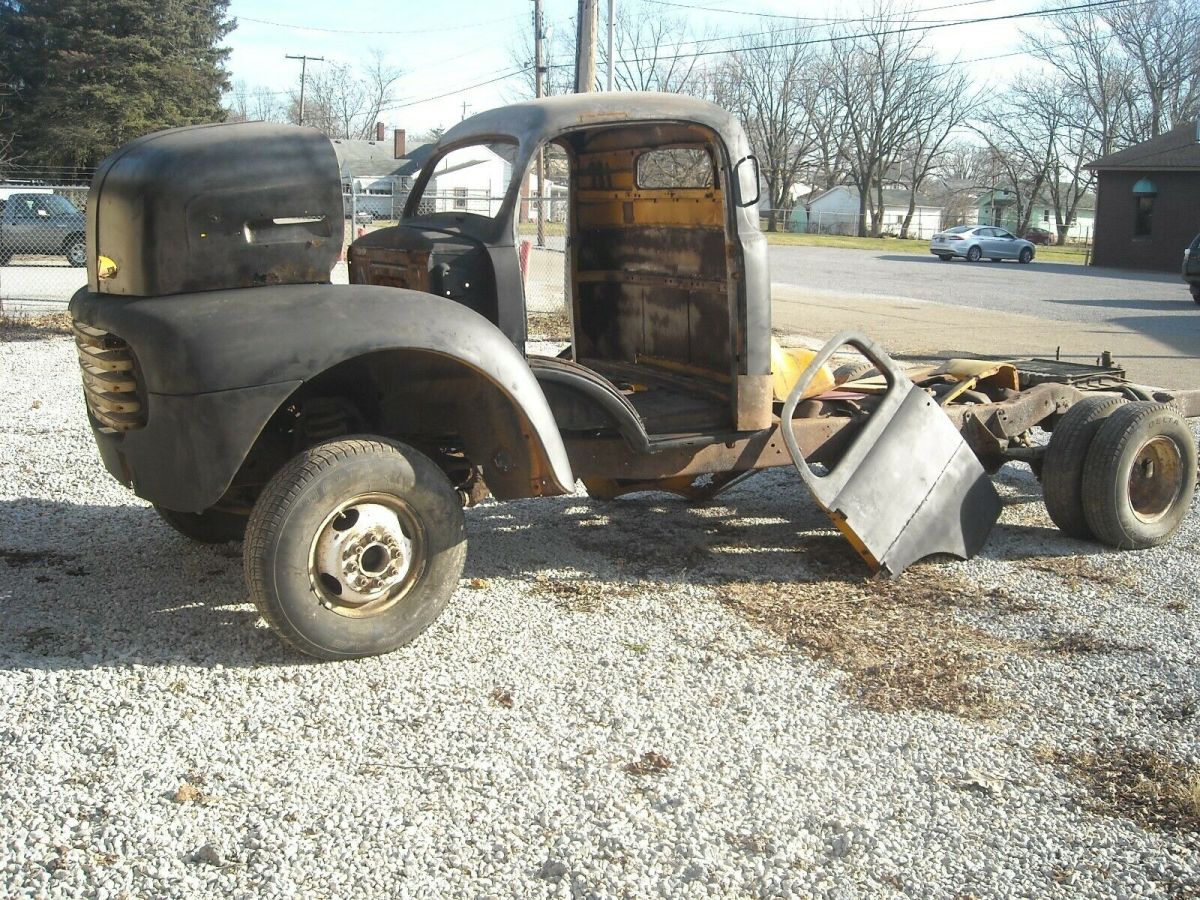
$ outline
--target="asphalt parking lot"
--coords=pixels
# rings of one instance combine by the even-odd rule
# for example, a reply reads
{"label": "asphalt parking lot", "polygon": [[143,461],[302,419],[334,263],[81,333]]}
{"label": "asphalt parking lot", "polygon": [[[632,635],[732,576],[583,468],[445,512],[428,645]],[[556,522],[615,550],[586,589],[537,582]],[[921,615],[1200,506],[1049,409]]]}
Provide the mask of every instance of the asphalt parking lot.
{"label": "asphalt parking lot", "polygon": [[772,246],[770,252],[775,326],[786,333],[827,337],[844,328],[860,328],[898,354],[1053,355],[1060,348],[1064,358],[1091,362],[1102,350],[1112,350],[1136,381],[1175,387],[1200,386],[1200,311],[1179,277],[1168,273],[1134,272],[1037,261],[1031,264],[942,262],[931,256],[840,248]]}

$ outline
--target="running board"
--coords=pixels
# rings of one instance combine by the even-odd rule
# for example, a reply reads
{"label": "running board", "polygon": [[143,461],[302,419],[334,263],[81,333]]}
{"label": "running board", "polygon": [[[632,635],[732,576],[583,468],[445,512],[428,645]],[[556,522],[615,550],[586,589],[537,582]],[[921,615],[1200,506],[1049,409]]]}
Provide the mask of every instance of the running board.
{"label": "running board", "polygon": [[[834,337],[809,364],[790,394],[782,412],[781,430],[790,454],[803,481],[839,529],[873,570],[896,576],[915,561],[934,553],[947,553],[965,559],[978,553],[1000,514],[1001,502],[984,468],[934,398],[915,385],[883,350],[863,335],[847,331]],[[879,403],[840,458],[825,475],[819,475],[808,465],[795,437],[793,419],[799,399],[822,366],[843,346],[854,347],[881,371],[888,386]]]}

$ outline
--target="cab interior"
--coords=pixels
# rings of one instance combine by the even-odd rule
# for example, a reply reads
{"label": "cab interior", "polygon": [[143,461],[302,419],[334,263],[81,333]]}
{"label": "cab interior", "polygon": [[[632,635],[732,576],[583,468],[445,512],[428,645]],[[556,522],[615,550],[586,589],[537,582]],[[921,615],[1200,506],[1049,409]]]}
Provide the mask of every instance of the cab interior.
{"label": "cab interior", "polygon": [[[735,409],[733,341],[735,294],[731,282],[725,186],[722,182],[721,148],[712,132],[692,123],[649,123],[635,127],[608,126],[572,132],[554,142],[564,151],[569,168],[566,292],[572,344],[552,363],[536,357],[529,358],[564,431],[587,431],[597,426],[595,405],[603,406],[611,417],[633,412],[650,439],[732,430]],[[605,403],[605,389],[620,395]]]}

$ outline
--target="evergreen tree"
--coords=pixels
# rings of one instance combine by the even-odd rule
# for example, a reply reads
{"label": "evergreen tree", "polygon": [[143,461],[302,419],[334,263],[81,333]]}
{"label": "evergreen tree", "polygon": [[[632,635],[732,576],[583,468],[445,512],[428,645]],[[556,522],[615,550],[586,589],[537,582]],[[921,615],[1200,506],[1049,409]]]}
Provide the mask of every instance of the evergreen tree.
{"label": "evergreen tree", "polygon": [[168,127],[219,121],[225,116],[220,100],[229,83],[224,63],[230,51],[218,45],[237,23],[225,17],[229,0],[0,0],[0,71],[6,72],[11,92],[8,102],[10,118],[4,123],[12,138],[12,151],[25,166],[93,166],[122,143],[147,133]]}

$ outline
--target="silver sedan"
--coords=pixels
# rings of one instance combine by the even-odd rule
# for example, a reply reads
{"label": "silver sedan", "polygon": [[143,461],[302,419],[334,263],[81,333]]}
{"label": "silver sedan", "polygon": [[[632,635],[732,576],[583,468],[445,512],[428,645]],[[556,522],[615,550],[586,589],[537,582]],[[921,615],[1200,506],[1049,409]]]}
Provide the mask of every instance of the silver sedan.
{"label": "silver sedan", "polygon": [[991,260],[1014,259],[1021,263],[1029,263],[1035,257],[1035,248],[1032,242],[1017,237],[1001,227],[960,225],[952,227],[933,235],[929,251],[943,261],[948,261],[954,257],[961,257],[974,263],[985,257]]}

